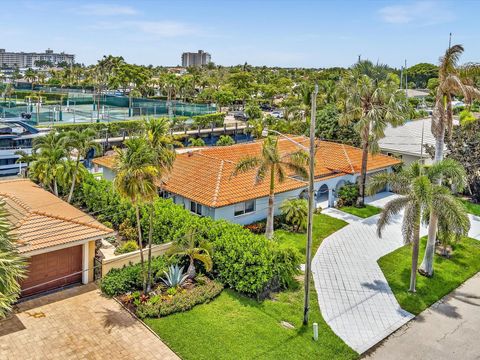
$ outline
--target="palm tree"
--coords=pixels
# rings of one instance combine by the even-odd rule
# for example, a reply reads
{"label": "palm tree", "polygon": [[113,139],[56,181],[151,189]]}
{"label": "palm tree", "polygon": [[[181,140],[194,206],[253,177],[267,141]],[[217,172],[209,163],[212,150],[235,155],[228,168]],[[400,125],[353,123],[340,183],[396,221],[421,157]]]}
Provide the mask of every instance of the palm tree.
{"label": "palm tree", "polygon": [[[454,166],[452,160],[445,160],[435,164],[429,168],[425,168],[417,162],[412,164],[406,169],[399,173],[384,173],[376,175],[369,181],[368,192],[372,194],[389,185],[401,196],[387,203],[382,212],[377,224],[377,232],[380,237],[383,229],[391,221],[393,216],[404,210],[402,225],[402,229],[405,244],[412,244],[412,263],[409,292],[416,292],[416,275],[418,263],[420,232],[421,221],[426,222],[431,213],[435,212],[444,223],[448,225],[448,231],[457,236],[461,236],[468,232],[470,225],[465,209],[460,201],[451,193],[450,189],[436,183],[436,179]],[[461,186],[461,182],[455,182],[455,186]]]}
{"label": "palm tree", "polygon": [[31,163],[36,159],[36,155],[33,152],[30,154],[23,150],[16,150],[14,154],[19,156],[19,158],[15,161],[20,164],[25,163],[26,167],[23,175],[26,179],[28,176],[28,171]]}
{"label": "palm tree", "polygon": [[[176,155],[171,137],[167,135],[169,130],[169,124],[167,119],[163,118],[152,119],[146,121],[146,140],[149,147],[153,152],[153,164],[157,169],[157,184],[160,185],[173,167]],[[153,227],[154,207],[151,201],[150,206],[149,226],[148,247],[147,274],[147,292],[149,292],[151,287],[151,258],[152,254],[151,252],[153,233]]]}
{"label": "palm tree", "polygon": [[184,256],[188,257],[189,261],[189,266],[187,272],[188,278],[193,279],[196,275],[195,260],[202,262],[205,267],[205,270],[209,272],[212,270],[213,264],[211,256],[211,248],[209,244],[205,241],[196,241],[196,234],[194,230],[189,230],[185,236],[186,237],[182,240],[175,242],[169,250],[167,254],[173,255],[177,255]]}
{"label": "palm tree", "polygon": [[255,179],[255,183],[261,183],[268,175],[270,180],[269,193],[269,201],[267,221],[265,234],[268,239],[272,238],[273,234],[275,185],[277,181],[280,183],[284,182],[287,177],[287,170],[303,178],[307,178],[308,174],[306,167],[308,160],[308,155],[303,151],[297,151],[293,153],[285,155],[281,154],[278,148],[278,138],[269,135],[263,142],[261,156],[249,156],[242,159],[237,164],[233,174],[234,176],[240,173],[244,173],[256,169]]}
{"label": "palm tree", "polygon": [[26,264],[24,258],[20,256],[17,252],[10,235],[10,226],[6,219],[7,215],[6,211],[4,209],[4,204],[3,201],[0,205],[0,290],[0,318],[4,317],[11,309],[12,304],[16,301],[21,291],[19,280],[25,278],[26,274]]}
{"label": "palm tree", "polygon": [[378,140],[384,137],[384,131],[388,124],[395,126],[402,124],[405,120],[406,112],[406,102],[398,88],[397,84],[391,81],[381,81],[373,80],[366,75],[362,75],[357,78],[352,75],[345,78],[340,82],[338,91],[342,107],[342,112],[339,119],[340,124],[344,125],[355,122],[354,128],[361,138],[362,154],[362,165],[359,180],[359,197],[357,201],[357,206],[364,207],[365,188],[368,157],[369,152],[373,153],[378,151]]}
{"label": "palm tree", "polygon": [[305,230],[307,226],[308,208],[308,202],[304,199],[288,199],[283,202],[280,207],[282,213],[285,217],[286,221],[294,226],[294,231]]}
{"label": "palm tree", "polygon": [[75,131],[71,131],[67,133],[67,141],[70,147],[77,150],[77,154],[75,162],[75,169],[73,173],[72,181],[67,201],[69,204],[72,201],[77,178],[78,171],[80,164],[80,158],[86,158],[88,152],[92,150],[100,152],[100,144],[94,141],[96,133],[93,129],[88,128],[79,132]]}
{"label": "palm tree", "polygon": [[194,138],[192,137],[188,139],[188,143],[190,147],[202,147],[206,145],[204,140],[201,138]]}
{"label": "palm tree", "polygon": [[[451,133],[451,129],[453,124],[453,115],[452,100],[454,95],[459,95],[464,97],[467,103],[471,103],[473,99],[480,97],[480,91],[472,85],[468,79],[463,77],[461,69],[458,66],[458,61],[464,50],[463,46],[459,45],[453,45],[447,49],[444,55],[440,60],[439,70],[438,85],[436,91],[436,97],[434,109],[432,116],[432,132],[436,140],[434,161],[438,162],[442,160],[444,155],[445,141],[445,136],[446,132]],[[433,264],[434,252],[439,218],[436,213],[432,212],[430,216],[428,234],[428,239],[423,260],[420,267],[420,274],[427,276],[433,276]],[[441,182],[441,177],[436,181]]]}
{"label": "palm tree", "polygon": [[65,134],[52,131],[45,136],[41,137],[35,139],[33,146],[34,151],[38,151],[36,158],[32,165],[32,171],[34,178],[38,179],[42,184],[50,188],[57,197],[58,195],[58,176],[62,170],[62,166],[67,154],[66,139]]}
{"label": "palm tree", "polygon": [[146,291],[146,276],[144,263],[142,233],[140,219],[140,204],[144,202],[151,202],[157,195],[157,191],[156,182],[159,177],[158,168],[154,165],[155,159],[154,154],[149,145],[143,138],[130,138],[124,142],[125,149],[115,148],[116,154],[114,168],[116,172],[116,176],[114,180],[114,185],[120,195],[130,200],[135,208],[140,256],[142,270],[143,284],[143,290]]}

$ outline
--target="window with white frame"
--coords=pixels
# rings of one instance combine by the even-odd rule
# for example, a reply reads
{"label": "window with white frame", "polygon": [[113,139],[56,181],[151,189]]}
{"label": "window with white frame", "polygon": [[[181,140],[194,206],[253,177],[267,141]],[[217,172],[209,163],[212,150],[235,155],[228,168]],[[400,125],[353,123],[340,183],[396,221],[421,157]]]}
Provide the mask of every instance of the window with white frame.
{"label": "window with white frame", "polygon": [[198,203],[191,201],[190,204],[190,211],[193,213],[200,215],[202,215],[202,205]]}
{"label": "window with white frame", "polygon": [[236,204],[235,203],[234,210],[234,216],[238,216],[250,213],[253,213],[255,210],[255,200],[251,200],[244,202]]}

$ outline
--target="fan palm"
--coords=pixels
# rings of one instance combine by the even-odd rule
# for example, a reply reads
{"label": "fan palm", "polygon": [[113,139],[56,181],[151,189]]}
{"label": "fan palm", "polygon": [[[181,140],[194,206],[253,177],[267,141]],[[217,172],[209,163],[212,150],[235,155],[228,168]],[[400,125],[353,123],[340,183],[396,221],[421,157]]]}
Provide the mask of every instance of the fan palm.
{"label": "fan palm", "polygon": [[11,309],[12,304],[15,302],[19,295],[21,290],[19,280],[25,278],[26,266],[25,259],[18,255],[12,239],[9,234],[10,228],[9,224],[6,219],[7,214],[4,209],[4,205],[3,201],[0,205],[0,318],[4,317]]}
{"label": "fan palm", "polygon": [[88,151],[94,150],[100,152],[100,144],[94,141],[96,134],[96,132],[92,129],[87,128],[82,131],[71,131],[67,133],[67,141],[70,147],[77,150],[77,155],[75,161],[75,169],[73,175],[67,202],[71,203],[73,197],[74,191],[76,185],[78,172],[80,165],[80,158],[86,158]]}
{"label": "fan palm", "polygon": [[193,279],[196,275],[195,260],[202,262],[204,266],[206,271],[211,271],[213,266],[211,255],[211,249],[210,244],[205,241],[197,241],[196,234],[194,230],[189,230],[185,236],[185,238],[179,241],[175,242],[169,250],[167,254],[173,255],[177,255],[184,256],[188,257],[189,261],[189,266],[187,270],[188,278]]}
{"label": "fan palm", "polygon": [[[176,155],[171,137],[167,135],[169,130],[169,124],[167,120],[163,118],[152,119],[146,120],[146,141],[150,149],[153,153],[153,164],[157,169],[157,184],[161,185],[162,179],[166,177],[173,167]],[[154,210],[153,203],[150,203],[149,229],[148,244],[147,275],[147,292],[149,292],[151,287],[151,256],[152,256],[151,252],[153,233],[153,224]]]}
{"label": "fan palm", "polygon": [[255,169],[255,183],[261,183],[268,175],[270,184],[269,189],[269,197],[267,221],[265,234],[268,239],[272,238],[273,234],[275,185],[277,181],[281,183],[285,181],[287,177],[287,170],[303,178],[308,178],[308,173],[306,167],[308,160],[308,155],[303,151],[297,151],[293,153],[285,155],[281,154],[278,148],[278,138],[269,135],[263,142],[261,156],[249,156],[240,160],[237,164],[233,174],[234,176],[240,173],[244,173]]}
{"label": "fan palm", "polygon": [[115,148],[116,154],[114,168],[116,172],[116,176],[114,180],[114,185],[119,194],[131,201],[135,209],[136,220],[137,224],[138,242],[140,250],[140,257],[143,281],[143,290],[145,291],[147,281],[144,262],[142,234],[140,219],[140,204],[144,202],[151,202],[157,195],[156,183],[159,177],[159,173],[158,168],[155,164],[155,157],[149,145],[144,138],[130,138],[124,142],[125,149]]}
{"label": "fan palm", "polygon": [[395,126],[404,123],[407,111],[406,103],[396,84],[392,81],[381,81],[373,80],[364,74],[358,77],[351,75],[341,80],[339,85],[338,92],[342,107],[342,112],[339,119],[340,124],[345,125],[355,122],[354,128],[359,135],[361,140],[362,154],[362,160],[361,171],[359,179],[359,197],[357,201],[357,206],[364,207],[365,190],[368,156],[369,152],[374,153],[379,151],[378,140],[385,136],[384,132],[388,124]]}
{"label": "fan palm", "polygon": [[[442,161],[444,155],[445,141],[445,137],[447,130],[450,135],[453,123],[453,114],[452,101],[454,95],[463,96],[467,104],[471,103],[473,99],[480,98],[480,92],[477,88],[473,86],[468,78],[468,71],[463,71],[459,68],[458,63],[460,57],[464,50],[463,46],[459,45],[453,45],[447,49],[444,55],[440,60],[438,83],[436,94],[435,104],[432,116],[432,132],[436,141],[434,162]],[[436,213],[432,211],[429,223],[428,238],[424,258],[420,267],[421,274],[428,276],[433,276],[433,261],[436,238],[439,219]],[[441,177],[436,181],[441,182]]]}
{"label": "fan palm", "polygon": [[412,243],[412,263],[409,292],[416,292],[416,275],[418,264],[420,228],[422,222],[427,223],[430,213],[435,212],[444,223],[449,225],[444,229],[458,237],[467,233],[470,225],[465,209],[460,201],[453,195],[449,189],[436,183],[436,179],[444,173],[446,168],[452,167],[450,159],[435,164],[429,168],[425,168],[418,163],[414,163],[400,173],[384,173],[373,176],[369,183],[368,192],[372,194],[389,185],[401,196],[388,202],[382,211],[377,224],[377,233],[381,237],[382,231],[395,215],[404,210],[402,225],[402,231],[406,245]]}

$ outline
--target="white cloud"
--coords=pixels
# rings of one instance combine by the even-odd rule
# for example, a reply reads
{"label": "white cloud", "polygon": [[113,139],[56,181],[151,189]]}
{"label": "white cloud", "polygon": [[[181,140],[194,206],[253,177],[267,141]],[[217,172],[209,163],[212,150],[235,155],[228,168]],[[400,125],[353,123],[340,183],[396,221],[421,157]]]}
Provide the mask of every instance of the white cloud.
{"label": "white cloud", "polygon": [[435,1],[419,1],[413,2],[407,4],[386,6],[380,9],[378,13],[383,22],[394,24],[406,24],[415,23],[420,26],[425,25],[432,25],[447,22],[453,20],[454,17],[451,9],[448,9],[443,2]]}
{"label": "white cloud", "polygon": [[137,10],[130,6],[119,5],[111,4],[103,4],[97,3],[99,4],[89,4],[83,5],[76,9],[76,12],[81,14],[97,16],[112,16],[125,15],[125,16],[138,14]]}
{"label": "white cloud", "polygon": [[204,32],[194,26],[186,23],[173,21],[123,21],[107,22],[98,22],[88,27],[99,30],[116,30],[123,29],[132,32],[138,32],[160,38],[168,38],[185,36],[190,35],[200,35]]}

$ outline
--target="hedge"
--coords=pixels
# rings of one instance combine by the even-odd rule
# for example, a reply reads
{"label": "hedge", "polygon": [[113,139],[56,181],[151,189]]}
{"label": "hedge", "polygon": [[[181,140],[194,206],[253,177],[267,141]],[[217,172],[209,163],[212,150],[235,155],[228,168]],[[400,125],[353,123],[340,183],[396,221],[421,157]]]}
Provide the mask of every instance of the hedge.
{"label": "hedge", "polygon": [[[195,229],[197,237],[205,240],[211,243],[213,247],[213,274],[226,285],[236,290],[253,296],[262,297],[267,295],[269,291],[276,290],[284,287],[290,283],[297,272],[301,260],[298,250],[291,248],[281,248],[277,243],[267,239],[262,235],[256,235],[239,225],[223,220],[214,220],[208,217],[199,217],[169,200],[159,198],[154,202],[153,243],[158,244],[183,239],[189,230]],[[111,183],[106,180],[96,180],[89,176],[83,184],[77,199],[89,211],[101,216],[101,221],[110,221],[116,229],[127,219],[135,225],[135,218],[132,206],[115,192]],[[148,234],[149,224],[148,218],[149,210],[148,206],[141,206],[141,226],[144,233]]]}
{"label": "hedge", "polygon": [[169,315],[178,312],[183,312],[191,309],[196,305],[204,303],[213,299],[220,294],[223,289],[223,285],[217,281],[209,281],[202,285],[198,285],[190,290],[179,292],[169,299],[162,299],[160,295],[156,295],[152,297],[145,303],[138,306],[135,313],[141,318],[152,317],[160,317]]}

